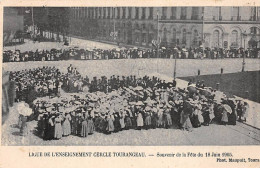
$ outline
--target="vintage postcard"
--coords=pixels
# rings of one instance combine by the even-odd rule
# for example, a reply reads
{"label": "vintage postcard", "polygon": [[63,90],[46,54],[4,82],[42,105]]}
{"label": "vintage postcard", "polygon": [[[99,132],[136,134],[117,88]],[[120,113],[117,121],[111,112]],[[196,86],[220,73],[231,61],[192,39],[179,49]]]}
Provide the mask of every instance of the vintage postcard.
{"label": "vintage postcard", "polygon": [[136,1],[30,1],[1,1],[1,54],[2,77],[1,102],[2,107],[1,122],[0,167],[168,167],[231,167],[238,168],[245,167],[260,168],[260,1],[201,1]]}

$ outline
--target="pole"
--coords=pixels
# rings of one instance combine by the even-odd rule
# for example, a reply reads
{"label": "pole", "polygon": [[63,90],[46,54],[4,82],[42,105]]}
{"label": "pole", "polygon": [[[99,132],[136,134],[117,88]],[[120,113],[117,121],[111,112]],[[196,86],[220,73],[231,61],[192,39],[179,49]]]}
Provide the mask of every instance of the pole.
{"label": "pole", "polygon": [[204,58],[204,7],[202,7],[202,58]]}
{"label": "pole", "polygon": [[245,54],[246,56],[245,51],[245,44],[246,34],[244,32],[244,50],[243,57],[242,68],[242,72],[244,72],[245,68]]}
{"label": "pole", "polygon": [[114,37],[114,41],[115,39],[115,8],[113,8],[113,27]]}
{"label": "pole", "polygon": [[114,31],[112,32],[114,32],[113,36],[114,40],[115,45],[116,44],[116,40],[115,27],[115,7],[113,7],[113,25],[114,23],[113,27]]}
{"label": "pole", "polygon": [[175,55],[175,59],[174,70],[174,80],[176,80],[176,67],[177,59],[177,55]]}
{"label": "pole", "polygon": [[158,63],[159,59],[159,11],[157,11],[157,73],[159,73]]}
{"label": "pole", "polygon": [[31,15],[32,13],[32,18],[33,30],[33,37],[35,33],[34,22],[34,18],[33,11],[33,7],[31,7],[31,12],[32,10]]}

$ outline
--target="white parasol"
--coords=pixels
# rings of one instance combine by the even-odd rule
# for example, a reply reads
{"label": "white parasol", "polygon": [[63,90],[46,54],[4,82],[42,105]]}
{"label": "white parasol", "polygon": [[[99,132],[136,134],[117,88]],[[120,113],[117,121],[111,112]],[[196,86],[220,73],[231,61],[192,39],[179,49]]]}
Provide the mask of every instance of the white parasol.
{"label": "white parasol", "polygon": [[142,101],[139,101],[134,105],[139,106],[144,105]]}
{"label": "white parasol", "polygon": [[26,116],[30,116],[32,113],[32,109],[28,107],[28,106],[25,102],[21,102],[17,104],[17,110],[20,115]]}
{"label": "white parasol", "polygon": [[134,88],[134,90],[139,91],[143,90],[144,89],[140,86],[138,86]]}
{"label": "white parasol", "polygon": [[230,106],[226,104],[224,104],[223,107],[227,112],[231,114],[232,112],[232,110]]}

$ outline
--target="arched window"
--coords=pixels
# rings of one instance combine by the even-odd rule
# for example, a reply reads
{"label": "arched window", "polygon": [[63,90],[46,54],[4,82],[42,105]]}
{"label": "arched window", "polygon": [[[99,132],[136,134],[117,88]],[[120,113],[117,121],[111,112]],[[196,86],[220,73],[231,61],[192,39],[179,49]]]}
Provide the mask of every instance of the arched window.
{"label": "arched window", "polygon": [[177,36],[176,31],[176,29],[173,29],[173,33],[172,34],[173,38],[173,42],[176,43]]}
{"label": "arched window", "polygon": [[121,37],[121,31],[119,29],[118,32],[116,36],[117,37],[115,38],[119,40]]}
{"label": "arched window", "polygon": [[107,36],[106,35],[106,29],[103,29],[103,37]]}
{"label": "arched window", "polygon": [[126,32],[124,30],[123,35],[123,39],[125,42],[126,38]]}
{"label": "arched window", "polygon": [[138,43],[139,42],[139,38],[140,34],[138,33],[136,33],[136,42]]}
{"label": "arched window", "polygon": [[256,48],[257,48],[258,45],[260,41],[260,35],[259,37],[260,33],[260,29],[256,27],[251,27],[250,30],[249,39],[248,43],[249,47]]}
{"label": "arched window", "polygon": [[183,29],[182,36],[182,44],[186,44],[186,29]]}
{"label": "arched window", "polygon": [[238,35],[238,31],[237,30],[233,30],[231,34],[231,46],[234,47],[238,47],[238,40],[239,42]]}
{"label": "arched window", "polygon": [[198,44],[198,31],[195,29],[193,32],[193,45],[197,46]]}
{"label": "arched window", "polygon": [[142,43],[146,43],[147,42],[146,37],[146,33],[142,33]]}
{"label": "arched window", "polygon": [[163,35],[163,42],[167,42],[167,30],[168,29],[164,28]]}
{"label": "arched window", "polygon": [[220,45],[220,34],[219,30],[215,30],[213,33],[213,47],[219,47]]}
{"label": "arched window", "polygon": [[135,29],[139,30],[139,26],[136,22],[135,27]]}

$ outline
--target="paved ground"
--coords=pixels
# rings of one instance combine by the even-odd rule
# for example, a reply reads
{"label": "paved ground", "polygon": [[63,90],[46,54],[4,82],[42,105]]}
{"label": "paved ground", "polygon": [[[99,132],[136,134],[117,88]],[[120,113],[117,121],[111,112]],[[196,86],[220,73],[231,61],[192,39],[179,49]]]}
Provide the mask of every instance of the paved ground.
{"label": "paved ground", "polygon": [[[8,71],[15,70],[19,70],[27,68],[34,68],[40,66],[58,66],[64,73],[69,65],[69,64],[73,64],[81,73],[86,74],[90,76],[97,76],[106,75],[108,76],[113,74],[120,75],[127,75],[131,74],[140,75],[153,73],[158,71],[158,73],[169,76],[173,77],[174,64],[174,60],[170,59],[115,59],[113,60],[88,60],[84,61],[80,60],[58,61],[47,61],[23,62],[3,63],[3,68]],[[200,68],[201,75],[217,74],[220,73],[220,69],[223,68],[225,73],[241,72],[241,66],[242,59],[233,59],[213,60],[205,59],[207,60],[191,59],[178,59],[177,62],[177,77],[193,76],[198,74],[197,73]],[[253,71],[260,70],[260,59],[246,59],[246,71]]]}
{"label": "paved ground", "polygon": [[26,39],[24,44],[22,44],[14,46],[7,46],[2,49],[5,50],[14,50],[18,49],[22,52],[29,51],[35,51],[38,49],[45,50],[49,50],[53,48],[60,49],[58,48],[64,49],[77,46],[80,48],[84,48],[84,49],[88,48],[93,49],[93,48],[112,49],[118,47],[118,46],[104,43],[87,40],[76,38],[71,38],[70,46],[64,46],[64,42],[59,43],[57,42],[34,42],[31,40]]}

